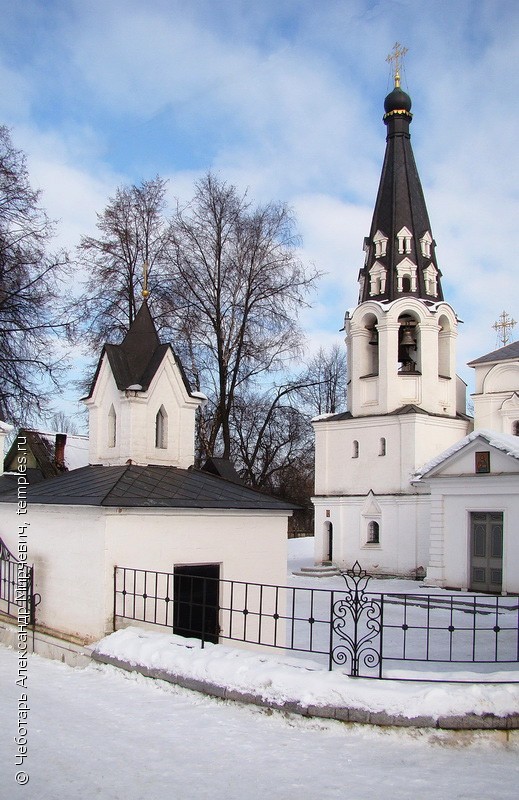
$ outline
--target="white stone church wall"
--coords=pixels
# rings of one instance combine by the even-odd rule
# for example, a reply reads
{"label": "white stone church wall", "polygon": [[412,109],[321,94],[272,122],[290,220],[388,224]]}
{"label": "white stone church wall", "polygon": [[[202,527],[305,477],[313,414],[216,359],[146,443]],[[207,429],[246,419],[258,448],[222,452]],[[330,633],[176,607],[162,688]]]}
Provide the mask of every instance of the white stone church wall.
{"label": "white stone church wall", "polygon": [[145,515],[133,509],[115,509],[107,515],[107,563],[111,569],[114,565],[172,572],[174,565],[220,563],[222,579],[284,584],[286,580],[287,540],[287,515],[259,512],[180,510],[174,514],[159,510],[148,510]]}
{"label": "white stone church wall", "polygon": [[[320,564],[327,556],[329,523],[333,526],[333,563],[348,570],[356,560],[362,568],[374,575],[398,575],[414,577],[418,567],[426,568],[428,563],[429,499],[428,495],[394,496],[378,496],[368,497],[315,498],[315,561]],[[369,543],[368,527],[371,520],[379,524],[379,544]]]}
{"label": "white stone church wall", "polygon": [[[220,606],[228,609],[231,596],[230,580],[238,582],[233,588],[233,603],[238,604],[244,600],[245,590],[241,583],[286,586],[287,546],[287,515],[259,512],[184,510],[174,517],[160,512],[153,512],[145,518],[126,509],[109,517],[107,541],[107,564],[113,573],[113,565],[157,571],[173,572],[175,566],[220,564]],[[258,639],[260,602],[263,615],[261,622],[261,641],[272,645],[275,640],[279,646],[284,640],[284,627],[282,621],[275,623],[272,616],[276,612],[282,616],[285,610],[285,593],[265,588],[260,596],[260,589],[249,586],[247,593],[249,614],[246,621],[247,638],[250,642]],[[244,617],[240,610],[233,618],[233,635],[239,640],[243,634]],[[221,610],[220,625],[224,634],[229,632],[229,611]]]}
{"label": "white stone church wall", "polygon": [[[106,354],[103,360],[92,398],[85,402],[89,410],[90,440],[89,463],[111,465],[126,464],[129,458],[136,464],[155,464],[189,468],[194,462],[195,414],[202,401],[200,397],[192,397],[188,394],[172,353],[167,352],[147,391],[128,390],[123,392],[117,388]],[[156,447],[156,415],[162,405],[167,415],[167,447]],[[109,414],[112,404],[116,415],[116,439],[113,447],[109,431]]]}
{"label": "white stone church wall", "polygon": [[372,490],[375,494],[406,493],[416,493],[416,488],[410,486],[409,481],[418,468],[466,435],[468,424],[465,420],[456,420],[413,414],[407,415],[351,419],[342,421],[319,421],[314,424],[316,441],[315,456],[315,495],[362,495]]}
{"label": "white stone church wall", "polygon": [[34,592],[41,594],[41,601],[36,610],[38,623],[51,629],[91,641],[102,635],[106,628],[107,614],[104,581],[104,520],[98,509],[75,507],[28,505],[27,515],[16,516],[16,505],[0,504],[0,534],[13,554],[17,554],[19,525],[27,524],[28,563],[34,565]]}
{"label": "white stone church wall", "polygon": [[514,424],[519,418],[519,362],[506,362],[494,365],[484,364],[475,366],[475,392],[472,396],[474,404],[474,429],[487,429],[511,435],[514,431]]}
{"label": "white stone church wall", "polygon": [[[194,464],[195,413],[201,402],[200,398],[192,398],[187,393],[181,375],[171,352],[167,352],[162,368],[157,371],[146,395],[146,404],[143,412],[139,437],[145,447],[144,464],[173,465],[186,469]],[[167,448],[156,448],[156,415],[162,405],[167,413]]]}

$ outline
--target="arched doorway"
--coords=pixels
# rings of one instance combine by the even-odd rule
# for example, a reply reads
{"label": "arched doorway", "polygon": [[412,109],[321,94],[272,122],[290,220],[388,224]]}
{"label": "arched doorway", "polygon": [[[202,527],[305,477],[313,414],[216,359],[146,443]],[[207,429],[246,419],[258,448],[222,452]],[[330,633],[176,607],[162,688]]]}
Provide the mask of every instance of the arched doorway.
{"label": "arched doorway", "polygon": [[324,522],[324,551],[323,562],[332,562],[333,558],[333,524],[329,521]]}

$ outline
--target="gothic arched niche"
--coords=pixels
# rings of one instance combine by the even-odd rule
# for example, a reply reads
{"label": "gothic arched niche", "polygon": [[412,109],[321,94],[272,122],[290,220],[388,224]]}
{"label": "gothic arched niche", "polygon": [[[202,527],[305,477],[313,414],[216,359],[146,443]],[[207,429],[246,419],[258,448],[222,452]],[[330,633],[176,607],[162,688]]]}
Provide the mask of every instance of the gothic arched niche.
{"label": "gothic arched niche", "polygon": [[115,405],[111,404],[108,415],[107,430],[107,441],[108,447],[112,448],[116,446],[117,438],[117,417],[114,406]]}
{"label": "gothic arched niche", "polygon": [[167,449],[168,445],[168,416],[163,404],[161,406],[156,414],[155,423],[155,447],[161,449]]}

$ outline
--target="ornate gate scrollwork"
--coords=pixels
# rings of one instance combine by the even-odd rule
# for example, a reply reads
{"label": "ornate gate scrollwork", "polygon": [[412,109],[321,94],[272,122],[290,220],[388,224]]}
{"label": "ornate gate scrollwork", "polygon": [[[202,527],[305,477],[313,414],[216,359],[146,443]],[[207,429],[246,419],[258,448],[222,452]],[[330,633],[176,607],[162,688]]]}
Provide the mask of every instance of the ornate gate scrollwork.
{"label": "ornate gate scrollwork", "polygon": [[[362,674],[369,675],[369,670],[377,670],[377,677],[380,677],[381,667],[382,626],[382,602],[380,597],[367,594],[366,589],[371,577],[356,561],[352,569],[340,572],[346,583],[346,594],[333,602],[332,611],[332,639],[330,651],[331,662],[348,667],[350,676],[358,677]],[[333,643],[336,635],[341,641],[337,644]],[[361,673],[362,667],[366,668],[367,672]]]}

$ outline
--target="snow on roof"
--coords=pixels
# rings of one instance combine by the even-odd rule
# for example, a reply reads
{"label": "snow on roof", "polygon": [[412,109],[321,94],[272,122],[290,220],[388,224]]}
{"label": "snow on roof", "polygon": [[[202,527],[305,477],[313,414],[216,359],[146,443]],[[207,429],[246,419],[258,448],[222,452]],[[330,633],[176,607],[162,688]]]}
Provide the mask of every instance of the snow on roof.
{"label": "snow on roof", "polygon": [[190,393],[191,397],[197,398],[201,399],[205,401],[209,401],[207,395],[202,392],[198,391],[191,391]]}
{"label": "snow on roof", "polygon": [[[85,435],[74,435],[66,433],[65,456],[65,465],[68,470],[73,470],[89,465],[89,438]],[[56,439],[57,432],[47,431],[33,431],[47,442],[51,450],[54,448]]]}
{"label": "snow on roof", "polygon": [[311,422],[314,422],[323,420],[336,416],[335,412],[328,412],[315,416],[311,419]]}
{"label": "snow on roof", "polygon": [[519,459],[519,437],[517,436],[497,433],[486,429],[480,429],[472,432],[428,462],[415,473],[412,480],[418,480],[424,476],[463,448],[468,444],[478,438],[482,438],[486,440],[489,445],[501,451],[514,458]]}

